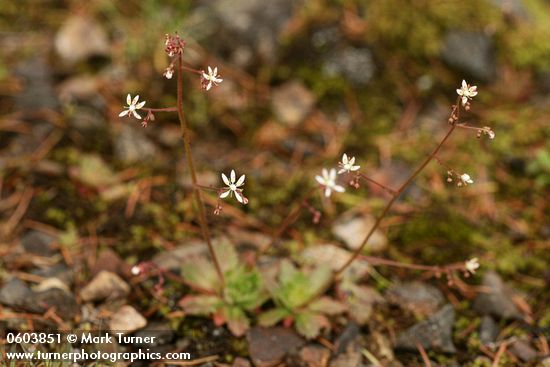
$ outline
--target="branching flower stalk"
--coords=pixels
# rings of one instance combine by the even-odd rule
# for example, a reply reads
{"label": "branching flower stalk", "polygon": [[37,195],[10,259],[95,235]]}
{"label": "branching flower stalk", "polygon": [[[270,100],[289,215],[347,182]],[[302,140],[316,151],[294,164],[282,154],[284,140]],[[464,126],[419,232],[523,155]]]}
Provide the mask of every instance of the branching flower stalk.
{"label": "branching flower stalk", "polygon": [[[135,118],[142,121],[142,126],[146,127],[148,123],[155,120],[154,112],[177,112],[181,131],[187,164],[193,185],[193,192],[201,233],[203,238],[206,243],[215,268],[221,284],[220,289],[224,289],[225,280],[221,265],[214,249],[211,239],[207,221],[204,202],[201,193],[201,185],[199,185],[193,159],[190,142],[190,130],[185,117],[183,103],[183,74],[185,70],[201,76],[201,88],[208,90],[214,85],[218,85],[222,80],[217,73],[217,68],[212,69],[208,67],[209,73],[207,74],[201,70],[196,70],[185,65],[183,59],[183,51],[186,43],[177,35],[166,35],[165,50],[171,60],[171,62],[163,74],[167,79],[171,79],[175,71],[177,75],[177,106],[164,108],[144,108],[145,101],[139,102],[139,96],[132,98],[129,94],[127,97],[127,107],[118,115],[121,117],[127,116]],[[142,110],[148,114],[143,118],[137,111]]]}
{"label": "branching flower stalk", "polygon": [[205,207],[201,192],[197,186],[198,184],[197,175],[195,169],[190,144],[190,131],[185,116],[183,106],[183,54],[179,52],[177,60],[177,108],[180,125],[187,163],[190,173],[193,185],[193,190],[199,217],[199,221],[203,238],[206,242],[213,262],[223,287],[224,279],[224,275],[212,244],[205,212]]}
{"label": "branching flower stalk", "polygon": [[[436,147],[431,153],[396,191],[386,205],[361,243],[359,247],[357,247],[350,257],[335,273],[335,278],[339,278],[346,269],[359,257],[369,240],[377,229],[394,204],[401,195],[432,160],[434,160],[441,149],[448,140],[459,124],[460,114],[460,103],[462,99],[462,105],[469,107],[468,100],[464,101],[464,98],[460,93],[456,103],[452,108],[449,120],[450,128]],[[464,81],[462,85],[466,85]]]}

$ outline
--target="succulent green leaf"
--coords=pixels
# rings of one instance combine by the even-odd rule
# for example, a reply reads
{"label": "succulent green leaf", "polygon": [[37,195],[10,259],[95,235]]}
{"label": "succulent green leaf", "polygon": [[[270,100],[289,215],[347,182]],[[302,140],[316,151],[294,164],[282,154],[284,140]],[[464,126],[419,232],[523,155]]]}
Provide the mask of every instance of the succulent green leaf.
{"label": "succulent green leaf", "polygon": [[208,315],[214,313],[221,304],[221,300],[216,296],[202,295],[195,296],[187,296],[182,299],[179,303],[186,313],[194,315]]}
{"label": "succulent green leaf", "polygon": [[214,266],[211,262],[202,257],[193,257],[193,258],[185,262],[182,268],[182,275],[186,282],[191,286],[201,290],[215,292],[220,286],[218,275]]}
{"label": "succulent green leaf", "polygon": [[268,294],[264,287],[262,278],[257,270],[253,269],[247,269],[243,266],[239,266],[226,273],[226,286],[224,290],[224,298],[227,303],[241,308],[247,310],[252,310],[258,307],[268,299]]}
{"label": "succulent green leaf", "polygon": [[328,297],[321,297],[308,305],[308,310],[322,314],[331,315],[335,315],[340,314],[346,311],[346,306],[339,302]]}
{"label": "succulent green leaf", "polygon": [[312,339],[316,337],[320,334],[321,329],[330,327],[330,324],[327,318],[319,314],[314,313],[306,311],[296,315],[295,320],[296,329],[298,332],[300,334],[308,339]]}
{"label": "succulent green leaf", "polygon": [[285,318],[291,315],[289,311],[283,308],[276,308],[271,310],[264,312],[258,317],[258,322],[260,326],[269,327],[275,325]]}
{"label": "succulent green leaf", "polygon": [[215,250],[217,258],[220,259],[220,265],[224,274],[229,271],[233,270],[239,265],[239,261],[238,254],[233,245],[227,240],[222,239],[217,243],[215,243]]}
{"label": "succulent green leaf", "polygon": [[228,328],[232,334],[238,337],[243,336],[249,328],[250,322],[243,310],[237,307],[226,306],[222,309]]}
{"label": "succulent green leaf", "polygon": [[332,271],[330,267],[326,264],[318,266],[309,276],[310,282],[310,295],[313,296],[324,293],[324,292],[329,286],[331,282],[332,278]]}
{"label": "succulent green leaf", "polygon": [[299,272],[293,264],[288,260],[285,259],[281,261],[279,273],[279,280],[282,285],[284,285],[288,283],[293,282],[296,277],[298,276]]}
{"label": "succulent green leaf", "polygon": [[330,267],[326,266],[319,266],[307,276],[304,272],[298,271],[289,261],[282,261],[279,276],[279,286],[273,291],[273,295],[277,301],[281,302],[284,306],[291,310],[294,310],[303,306],[309,302],[314,298],[321,295],[330,283],[332,273]]}

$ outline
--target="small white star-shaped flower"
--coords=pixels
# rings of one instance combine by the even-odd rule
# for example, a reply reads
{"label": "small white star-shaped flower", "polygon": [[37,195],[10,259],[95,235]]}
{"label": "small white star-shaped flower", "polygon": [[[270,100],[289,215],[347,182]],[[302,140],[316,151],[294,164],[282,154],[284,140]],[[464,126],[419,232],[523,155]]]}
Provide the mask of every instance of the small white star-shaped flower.
{"label": "small white star-shaped flower", "polygon": [[217,67],[215,67],[212,71],[212,69],[209,65],[208,68],[208,74],[203,71],[202,76],[207,83],[205,86],[206,91],[210,90],[213,84],[217,86],[217,85],[223,81],[217,73]]}
{"label": "small white star-shaped flower", "polygon": [[472,274],[475,274],[476,271],[480,266],[478,259],[478,258],[475,257],[465,262],[465,267],[468,272]]}
{"label": "small white star-shaped flower", "polygon": [[316,175],[315,178],[317,182],[325,188],[324,193],[326,197],[330,197],[333,190],[337,192],[343,192],[345,191],[344,187],[336,184],[337,173],[335,169],[331,169],[329,172],[327,169],[323,168],[322,172],[322,176]]}
{"label": "small white star-shaped flower", "polygon": [[347,154],[344,153],[342,157],[342,161],[338,164],[341,169],[338,172],[338,174],[342,174],[347,172],[356,171],[360,169],[360,165],[354,165],[355,163],[355,157],[348,158]]}
{"label": "small white star-shaped flower", "polygon": [[463,79],[461,89],[456,90],[458,95],[461,96],[462,103],[463,107],[467,103],[468,99],[471,99],[478,94],[477,90],[477,86],[471,86],[468,84]]}
{"label": "small white star-shaped flower", "polygon": [[135,96],[132,101],[131,94],[127,94],[127,103],[128,105],[124,111],[119,114],[119,118],[130,114],[137,119],[141,119],[141,117],[136,111],[140,109],[145,105],[146,101],[143,101],[138,103],[139,99],[139,95]]}
{"label": "small white star-shaped flower", "polygon": [[460,178],[461,183],[465,186],[468,184],[473,184],[474,182],[470,176],[469,174],[465,173],[461,175]]}
{"label": "small white star-shaped flower", "polygon": [[242,204],[246,204],[246,200],[242,194],[242,189],[238,188],[244,185],[245,177],[244,173],[236,182],[236,174],[234,170],[231,170],[230,179],[223,173],[221,175],[223,181],[227,186],[226,191],[220,194],[220,198],[225,198],[231,195],[235,194],[236,199]]}

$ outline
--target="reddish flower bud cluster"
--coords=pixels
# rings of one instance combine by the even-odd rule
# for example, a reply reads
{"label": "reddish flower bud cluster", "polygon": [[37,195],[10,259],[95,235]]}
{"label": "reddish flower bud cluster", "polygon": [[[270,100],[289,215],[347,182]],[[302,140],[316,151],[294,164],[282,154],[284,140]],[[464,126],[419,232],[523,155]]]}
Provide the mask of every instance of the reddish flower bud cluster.
{"label": "reddish flower bud cluster", "polygon": [[177,33],[174,35],[170,35],[166,34],[165,47],[165,51],[168,55],[168,56],[172,57],[183,53],[184,48],[186,44],[186,42],[180,38],[180,37]]}

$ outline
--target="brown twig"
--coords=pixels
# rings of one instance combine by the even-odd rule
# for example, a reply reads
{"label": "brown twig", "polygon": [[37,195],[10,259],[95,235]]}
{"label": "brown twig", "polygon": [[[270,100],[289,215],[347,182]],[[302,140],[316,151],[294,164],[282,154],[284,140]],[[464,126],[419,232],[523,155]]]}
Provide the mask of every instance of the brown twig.
{"label": "brown twig", "polygon": [[420,343],[416,342],[416,346],[419,351],[424,363],[426,367],[432,367],[431,361],[430,360],[424,348]]}
{"label": "brown twig", "polygon": [[26,212],[34,194],[34,189],[30,188],[24,191],[19,202],[17,207],[10,218],[4,225],[2,231],[4,236],[9,236],[14,229],[21,220]]}

